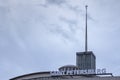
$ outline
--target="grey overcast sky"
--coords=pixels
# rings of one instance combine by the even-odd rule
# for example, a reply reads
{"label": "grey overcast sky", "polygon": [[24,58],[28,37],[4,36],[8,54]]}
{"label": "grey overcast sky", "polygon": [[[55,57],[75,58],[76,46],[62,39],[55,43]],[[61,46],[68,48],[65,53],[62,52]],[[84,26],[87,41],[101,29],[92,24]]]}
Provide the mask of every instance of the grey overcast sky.
{"label": "grey overcast sky", "polygon": [[76,52],[79,52],[84,51],[84,37],[85,17],[85,7],[86,3],[89,7],[88,8],[88,33],[89,35],[88,40],[89,50],[94,52],[96,56],[97,60],[97,68],[106,68],[108,73],[109,72],[113,73],[113,75],[120,75],[120,0],[0,0],[0,79],[3,80],[7,80],[14,77],[25,74],[30,73],[42,71],[47,71],[56,70],[61,66],[69,64],[71,64],[75,65],[76,63]]}

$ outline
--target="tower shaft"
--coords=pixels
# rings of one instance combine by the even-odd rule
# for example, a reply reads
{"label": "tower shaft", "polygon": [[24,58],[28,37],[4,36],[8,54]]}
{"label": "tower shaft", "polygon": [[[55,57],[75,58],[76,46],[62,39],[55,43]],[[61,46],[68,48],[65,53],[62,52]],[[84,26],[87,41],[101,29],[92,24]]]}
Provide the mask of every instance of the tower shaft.
{"label": "tower shaft", "polygon": [[87,42],[88,38],[87,35],[88,37],[87,32],[87,6],[88,8],[87,4],[85,7],[86,9],[86,13],[85,26],[85,52],[87,52],[88,48],[88,40]]}

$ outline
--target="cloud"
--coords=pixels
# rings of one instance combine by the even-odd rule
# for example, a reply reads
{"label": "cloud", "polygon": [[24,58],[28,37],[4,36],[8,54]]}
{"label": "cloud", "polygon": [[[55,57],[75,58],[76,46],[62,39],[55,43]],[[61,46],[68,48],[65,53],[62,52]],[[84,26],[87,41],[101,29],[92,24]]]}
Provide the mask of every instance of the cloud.
{"label": "cloud", "polygon": [[48,4],[59,5],[66,3],[66,0],[46,0],[47,5]]}
{"label": "cloud", "polygon": [[[75,6],[67,6],[68,2],[63,0],[63,1],[56,0],[46,1],[48,2],[44,1],[41,2],[38,0],[33,1],[33,0],[26,1],[22,0],[12,0],[11,2],[7,1],[7,4],[3,3],[0,9],[2,13],[0,15],[1,19],[0,28],[1,32],[0,36],[0,44],[2,44],[0,47],[1,54],[2,58],[0,60],[0,64],[3,65],[1,69],[5,73],[2,75],[5,79],[5,80],[9,78],[27,73],[38,71],[40,71],[56,69],[60,66],[66,64],[74,64],[75,58],[74,60],[75,53],[79,47],[77,45],[82,44],[80,44],[78,36],[80,36],[83,34],[80,34],[78,29],[80,29],[78,26],[82,21],[78,23],[77,21],[79,20],[77,14],[74,9],[78,9],[79,12],[79,9]],[[9,77],[5,77],[6,76],[5,72],[9,72],[12,73],[7,76]],[[7,67],[8,65],[11,69],[8,70]],[[46,5],[45,7],[38,5]],[[45,66],[49,66],[49,68],[47,67]],[[63,60],[60,59],[64,58],[63,59]]]}

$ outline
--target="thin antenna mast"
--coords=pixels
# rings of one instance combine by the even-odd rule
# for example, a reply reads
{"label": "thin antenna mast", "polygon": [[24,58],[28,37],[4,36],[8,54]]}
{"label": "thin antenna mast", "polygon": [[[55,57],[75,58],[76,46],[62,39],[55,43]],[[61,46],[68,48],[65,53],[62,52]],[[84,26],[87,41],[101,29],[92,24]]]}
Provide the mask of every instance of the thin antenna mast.
{"label": "thin antenna mast", "polygon": [[86,15],[85,24],[86,22],[85,27],[85,51],[86,53],[88,49],[87,36],[87,8],[88,6],[87,5],[85,6],[86,10]]}

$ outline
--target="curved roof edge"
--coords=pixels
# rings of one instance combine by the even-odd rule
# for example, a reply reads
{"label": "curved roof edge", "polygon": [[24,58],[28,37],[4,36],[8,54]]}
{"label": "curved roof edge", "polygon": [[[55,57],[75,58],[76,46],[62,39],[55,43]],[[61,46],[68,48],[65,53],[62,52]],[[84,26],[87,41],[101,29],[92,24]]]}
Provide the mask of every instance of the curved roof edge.
{"label": "curved roof edge", "polygon": [[72,67],[79,68],[77,66],[73,65],[63,65],[65,66],[61,66],[59,69],[67,67]]}
{"label": "curved roof edge", "polygon": [[18,79],[16,78],[21,78],[27,76],[38,74],[44,74],[48,73],[49,75],[50,71],[46,71],[44,72],[38,72],[26,74],[15,77],[10,79],[11,80]]}

